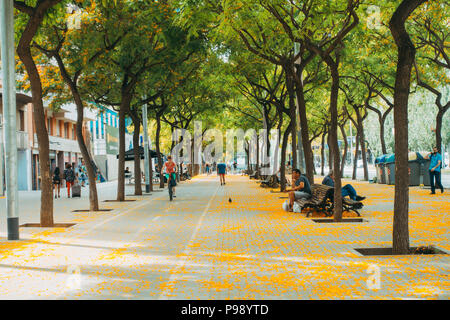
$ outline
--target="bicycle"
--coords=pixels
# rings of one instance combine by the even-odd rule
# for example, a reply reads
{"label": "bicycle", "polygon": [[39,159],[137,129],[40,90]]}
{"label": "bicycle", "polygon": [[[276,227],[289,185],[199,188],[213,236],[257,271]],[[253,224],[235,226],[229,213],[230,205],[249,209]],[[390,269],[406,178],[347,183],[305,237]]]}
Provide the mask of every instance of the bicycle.
{"label": "bicycle", "polygon": [[170,201],[173,201],[173,187],[177,186],[176,185],[176,177],[175,173],[172,173],[170,177],[169,174],[166,174],[166,177],[168,181],[168,187],[169,197]]}

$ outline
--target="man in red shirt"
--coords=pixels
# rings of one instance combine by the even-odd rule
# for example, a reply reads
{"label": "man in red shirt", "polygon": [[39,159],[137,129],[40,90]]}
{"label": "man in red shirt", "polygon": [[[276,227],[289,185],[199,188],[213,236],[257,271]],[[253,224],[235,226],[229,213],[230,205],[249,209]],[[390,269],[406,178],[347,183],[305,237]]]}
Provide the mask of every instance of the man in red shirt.
{"label": "man in red shirt", "polygon": [[[162,178],[162,173],[164,170],[165,167],[166,172],[169,176],[168,181],[168,185],[170,185],[170,183],[173,183],[173,195],[175,198],[175,194],[176,176],[177,168],[175,162],[173,161],[171,156],[168,156],[168,160],[163,166],[160,175]],[[171,181],[173,178],[173,182]]]}

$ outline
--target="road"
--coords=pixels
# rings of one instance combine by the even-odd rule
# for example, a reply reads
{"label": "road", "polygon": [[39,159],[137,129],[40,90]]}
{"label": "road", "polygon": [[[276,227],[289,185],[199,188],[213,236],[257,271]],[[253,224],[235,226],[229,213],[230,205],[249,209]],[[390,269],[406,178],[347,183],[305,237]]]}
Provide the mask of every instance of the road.
{"label": "road", "polygon": [[[280,210],[284,195],[259,188],[257,183],[238,175],[230,177],[226,186],[220,187],[216,176],[201,176],[179,185],[175,202],[169,202],[167,191],[155,192],[150,196],[128,197],[137,201],[120,203],[102,202],[102,208],[111,208],[112,212],[72,213],[72,208],[86,208],[86,199],[59,199],[56,205],[55,222],[71,222],[77,224],[70,228],[41,229],[37,228],[21,228],[21,241],[11,242],[0,240],[0,298],[9,299],[268,299],[303,299],[432,298],[448,298],[448,256],[391,258],[385,257],[363,257],[355,253],[354,248],[390,245],[393,187],[355,182],[356,189],[368,196],[367,206],[363,213],[368,223],[318,224],[302,215],[288,213]],[[415,189],[411,196],[412,246],[430,241],[444,250],[449,250],[449,218],[442,211],[448,210],[448,195],[444,194],[427,204],[425,212],[422,205],[427,196],[425,190]],[[383,276],[381,290],[370,290],[366,284],[368,267],[373,264],[380,266]],[[38,222],[38,211],[34,202],[34,210],[29,205],[22,222]],[[115,185],[103,185],[100,193],[101,201],[113,197]]]}

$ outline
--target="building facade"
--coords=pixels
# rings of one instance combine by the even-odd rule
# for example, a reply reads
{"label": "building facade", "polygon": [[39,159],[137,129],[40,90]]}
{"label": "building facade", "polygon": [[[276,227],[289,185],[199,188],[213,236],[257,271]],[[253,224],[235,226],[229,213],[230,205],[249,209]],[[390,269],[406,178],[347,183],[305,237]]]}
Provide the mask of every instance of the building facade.
{"label": "building facade", "polygon": [[[18,162],[18,190],[23,191],[40,190],[39,148],[37,139],[32,101],[31,97],[22,93],[17,93],[16,98],[17,112],[16,116],[17,120],[17,140]],[[45,120],[49,136],[49,147],[50,163],[51,167],[48,169],[53,171],[57,167],[64,168],[67,163],[75,165],[81,162],[82,158],[76,135],[76,105],[70,104],[57,111],[54,111],[45,106]],[[1,98],[0,99],[0,113],[1,117],[0,122],[2,124],[0,132],[1,137],[0,150],[0,193],[3,193],[4,188],[4,157],[3,134],[3,108]],[[95,114],[89,110],[85,110],[85,123],[94,119],[95,119]],[[90,142],[89,130],[85,124],[83,127],[83,133],[87,142]]]}
{"label": "building facade", "polygon": [[[118,176],[118,161],[117,156],[119,152],[119,117],[118,113],[110,108],[101,106],[97,106],[95,110],[95,120],[89,122],[88,126],[90,135],[92,139],[92,148],[95,162],[103,177],[109,181],[117,180]],[[132,133],[127,130],[125,136],[125,149],[128,150],[133,148],[132,137]],[[132,123],[130,119],[126,117],[126,128]]]}
{"label": "building facade", "polygon": [[[62,172],[68,162],[75,168],[83,160],[76,135],[76,122],[77,118],[76,107],[74,104],[69,104],[55,112],[46,106],[45,111],[45,119],[49,136],[49,148],[50,164],[52,172],[58,166]],[[32,156],[31,161],[31,190],[40,190],[40,180],[39,153],[37,137],[31,108],[28,114],[28,121],[32,129],[32,135],[33,139],[32,143],[31,152]],[[86,124],[95,118],[95,113],[86,108],[84,112],[83,134],[89,150],[90,138],[90,134]]]}

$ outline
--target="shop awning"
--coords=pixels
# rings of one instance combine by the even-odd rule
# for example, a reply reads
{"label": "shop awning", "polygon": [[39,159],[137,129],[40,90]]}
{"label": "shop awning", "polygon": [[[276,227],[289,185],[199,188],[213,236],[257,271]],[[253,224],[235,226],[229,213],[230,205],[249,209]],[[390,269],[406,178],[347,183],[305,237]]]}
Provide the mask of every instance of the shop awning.
{"label": "shop awning", "polygon": [[[125,161],[134,161],[134,148],[131,149],[125,152]],[[144,148],[141,146],[139,146],[139,152],[142,160],[143,158],[144,160]],[[150,150],[151,159],[152,158],[157,158],[157,152],[153,150]],[[117,160],[119,157],[119,155],[117,155]],[[164,156],[163,154],[160,155]]]}

